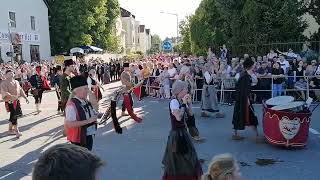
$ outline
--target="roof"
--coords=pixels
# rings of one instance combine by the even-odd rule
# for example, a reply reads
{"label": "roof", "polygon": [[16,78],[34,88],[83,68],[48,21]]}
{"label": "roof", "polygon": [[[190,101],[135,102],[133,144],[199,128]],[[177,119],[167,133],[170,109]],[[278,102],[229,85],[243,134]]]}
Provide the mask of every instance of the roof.
{"label": "roof", "polygon": [[49,5],[49,1],[55,1],[53,0],[43,0],[43,1],[47,7],[50,14],[51,12],[52,14],[52,10],[50,6]]}
{"label": "roof", "polygon": [[134,19],[135,17],[135,15],[134,15],[129,11],[121,7],[120,6],[121,13],[121,17],[131,17],[131,15]]}
{"label": "roof", "polygon": [[48,0],[43,0],[43,1],[46,5],[48,9],[49,7],[49,5]]}

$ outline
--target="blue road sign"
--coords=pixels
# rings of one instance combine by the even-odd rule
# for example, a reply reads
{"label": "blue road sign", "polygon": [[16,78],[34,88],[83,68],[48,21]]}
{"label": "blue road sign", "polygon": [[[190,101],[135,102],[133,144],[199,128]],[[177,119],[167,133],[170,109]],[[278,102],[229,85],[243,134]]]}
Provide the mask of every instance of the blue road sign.
{"label": "blue road sign", "polygon": [[169,41],[164,41],[163,44],[163,50],[166,51],[172,51],[172,43]]}

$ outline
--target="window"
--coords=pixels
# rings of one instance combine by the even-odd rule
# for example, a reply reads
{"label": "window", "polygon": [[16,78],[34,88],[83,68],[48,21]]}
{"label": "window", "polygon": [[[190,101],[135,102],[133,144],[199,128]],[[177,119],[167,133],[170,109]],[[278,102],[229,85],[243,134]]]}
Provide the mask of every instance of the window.
{"label": "window", "polygon": [[9,13],[10,27],[14,27],[15,29],[16,25],[16,20],[15,13],[13,12],[9,12]]}
{"label": "window", "polygon": [[39,45],[30,45],[30,52],[31,62],[40,62],[40,58]]}
{"label": "window", "polygon": [[139,39],[138,37],[137,43],[139,44]]}
{"label": "window", "polygon": [[36,29],[35,26],[35,17],[33,16],[31,16],[31,30],[35,30]]}

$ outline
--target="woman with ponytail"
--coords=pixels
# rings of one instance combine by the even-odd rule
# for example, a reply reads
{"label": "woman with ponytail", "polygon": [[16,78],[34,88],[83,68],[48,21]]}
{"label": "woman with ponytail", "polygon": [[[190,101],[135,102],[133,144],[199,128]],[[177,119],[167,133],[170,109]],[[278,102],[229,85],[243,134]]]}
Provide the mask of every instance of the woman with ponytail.
{"label": "woman with ponytail", "polygon": [[235,159],[233,158],[231,154],[222,154],[214,157],[208,169],[208,171],[204,176],[203,174],[202,180],[240,180],[241,178],[241,174],[239,170],[240,170],[237,164]]}

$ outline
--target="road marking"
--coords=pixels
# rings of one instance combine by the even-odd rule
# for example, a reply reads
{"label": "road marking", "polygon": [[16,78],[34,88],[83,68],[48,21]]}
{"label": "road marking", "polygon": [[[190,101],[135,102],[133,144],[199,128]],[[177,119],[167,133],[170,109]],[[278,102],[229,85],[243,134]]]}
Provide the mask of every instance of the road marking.
{"label": "road marking", "polygon": [[309,130],[311,133],[316,135],[320,135],[320,131],[319,133],[317,130],[310,128],[309,129]]}
{"label": "road marking", "polygon": [[14,173],[18,171],[17,170],[12,172],[11,172],[5,175],[0,177],[0,180],[3,179],[4,179]]}
{"label": "road marking", "polygon": [[198,106],[194,107],[191,107],[195,109],[200,109],[202,107],[196,107]]}

